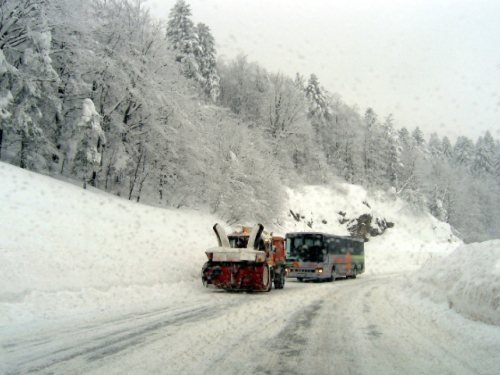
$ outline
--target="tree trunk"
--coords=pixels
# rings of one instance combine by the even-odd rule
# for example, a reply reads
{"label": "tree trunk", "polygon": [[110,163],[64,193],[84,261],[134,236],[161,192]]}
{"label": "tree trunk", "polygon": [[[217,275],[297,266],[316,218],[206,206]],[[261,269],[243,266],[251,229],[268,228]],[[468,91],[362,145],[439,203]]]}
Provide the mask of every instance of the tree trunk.
{"label": "tree trunk", "polygon": [[148,172],[141,181],[140,181],[138,190],[137,197],[136,201],[139,203],[143,186],[143,184],[145,180],[149,174]]}
{"label": "tree trunk", "polygon": [[24,133],[22,133],[21,138],[20,160],[20,168],[25,169],[27,169],[27,152],[26,147],[27,147]]}
{"label": "tree trunk", "polygon": [[3,129],[0,129],[0,161],[1,159],[2,146],[3,136]]}
{"label": "tree trunk", "polygon": [[142,158],[140,154],[134,173],[134,174],[131,180],[130,185],[129,195],[128,199],[131,200],[134,188],[135,188],[135,185],[138,178],[138,173],[140,166]]}
{"label": "tree trunk", "polygon": [[90,180],[89,179],[89,184],[94,187],[96,187],[97,172],[96,171],[92,171],[92,176]]}

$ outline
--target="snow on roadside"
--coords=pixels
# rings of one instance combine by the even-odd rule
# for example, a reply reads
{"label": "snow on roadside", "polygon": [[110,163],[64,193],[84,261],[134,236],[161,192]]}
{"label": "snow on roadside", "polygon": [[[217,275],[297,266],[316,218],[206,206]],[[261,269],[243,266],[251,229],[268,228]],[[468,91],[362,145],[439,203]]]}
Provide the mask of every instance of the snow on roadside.
{"label": "snow on roadside", "polygon": [[139,306],[147,301],[162,300],[182,300],[188,290],[200,287],[199,272],[206,258],[203,250],[215,244],[212,226],[216,220],[213,216],[186,210],[166,210],[142,205],[94,190],[88,190],[41,175],[29,172],[0,162],[0,203],[2,210],[0,229],[0,327],[17,322],[45,319],[58,319],[72,314],[93,311],[107,311],[125,306]]}
{"label": "snow on roadside", "polygon": [[434,302],[447,305],[447,307],[465,315],[472,319],[500,326],[500,239],[481,243],[463,245],[447,256],[435,256],[431,258],[416,272],[408,279],[405,286],[420,298],[427,298]]}

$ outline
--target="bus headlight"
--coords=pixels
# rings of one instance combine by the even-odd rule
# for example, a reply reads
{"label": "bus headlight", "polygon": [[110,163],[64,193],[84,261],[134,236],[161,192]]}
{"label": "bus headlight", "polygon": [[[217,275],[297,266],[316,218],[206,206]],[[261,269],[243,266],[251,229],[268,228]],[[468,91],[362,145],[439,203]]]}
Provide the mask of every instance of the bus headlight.
{"label": "bus headlight", "polygon": [[321,268],[316,268],[315,270],[317,271],[315,272],[319,274],[323,273],[323,269]]}

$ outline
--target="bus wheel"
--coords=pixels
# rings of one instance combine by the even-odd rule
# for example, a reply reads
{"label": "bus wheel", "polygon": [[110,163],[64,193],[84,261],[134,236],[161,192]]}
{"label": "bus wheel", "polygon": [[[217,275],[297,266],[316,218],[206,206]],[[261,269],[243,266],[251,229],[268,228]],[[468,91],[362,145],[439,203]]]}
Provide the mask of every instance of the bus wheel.
{"label": "bus wheel", "polygon": [[304,281],[303,280],[303,278],[299,277],[296,279],[300,282]]}
{"label": "bus wheel", "polygon": [[351,276],[351,278],[355,279],[357,276],[357,268],[355,267]]}
{"label": "bus wheel", "polygon": [[336,275],[335,270],[336,269],[332,268],[331,276],[328,278],[327,279],[328,282],[332,282],[335,281],[335,277]]}

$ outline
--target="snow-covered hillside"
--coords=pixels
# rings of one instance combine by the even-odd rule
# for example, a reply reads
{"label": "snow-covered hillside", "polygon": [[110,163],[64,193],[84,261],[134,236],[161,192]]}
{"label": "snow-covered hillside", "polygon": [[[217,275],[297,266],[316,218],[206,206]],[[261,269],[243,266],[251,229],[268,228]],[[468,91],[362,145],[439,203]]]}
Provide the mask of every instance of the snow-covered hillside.
{"label": "snow-covered hillside", "polygon": [[[0,163],[0,329],[11,330],[23,323],[68,319],[85,314],[106,314],[160,304],[165,300],[180,303],[208,292],[200,282],[200,269],[205,260],[204,250],[216,244],[211,226],[219,219],[199,211],[164,209],[142,205],[94,190],[84,190],[76,186]],[[396,224],[382,235],[371,239],[365,246],[367,272],[362,277],[378,274],[415,272],[406,279],[405,290],[411,295],[447,304],[452,308],[489,323],[499,324],[500,256],[499,241],[465,246],[452,235],[449,227],[427,215],[414,213],[402,202],[387,194],[369,195],[359,187],[339,183],[333,187],[307,187],[289,191],[289,209],[305,217],[299,223],[290,215],[279,225],[266,227],[282,234],[293,231],[310,230],[306,223],[312,219],[312,230],[345,235],[347,230],[339,222],[339,211],[352,218],[367,212]],[[465,308],[470,304],[476,306],[472,311]]]}

